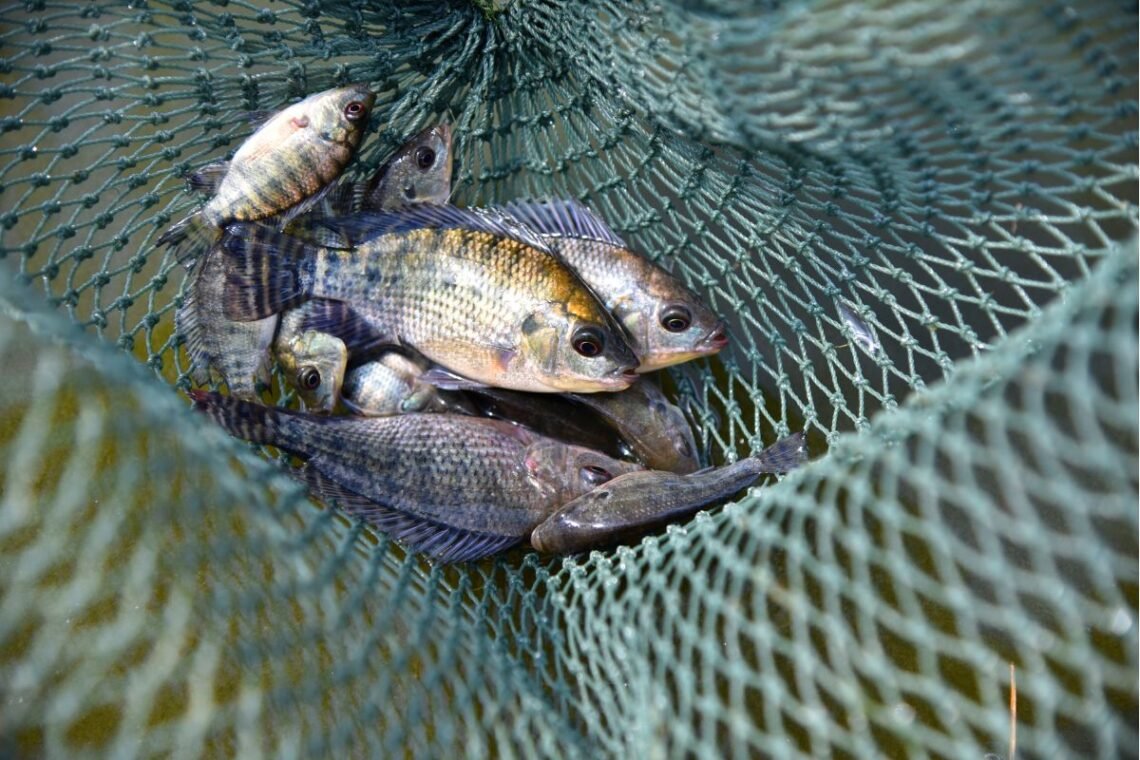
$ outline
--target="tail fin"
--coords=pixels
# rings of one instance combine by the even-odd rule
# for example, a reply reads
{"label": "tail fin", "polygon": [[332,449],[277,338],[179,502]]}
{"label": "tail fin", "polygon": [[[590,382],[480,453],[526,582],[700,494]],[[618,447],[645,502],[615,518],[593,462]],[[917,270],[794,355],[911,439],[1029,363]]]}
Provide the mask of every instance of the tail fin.
{"label": "tail fin", "polygon": [[762,468],[761,472],[776,473],[786,473],[791,471],[807,461],[806,443],[802,432],[798,432],[779,440],[760,453],[756,458]]}
{"label": "tail fin", "polygon": [[219,238],[220,230],[209,225],[200,212],[195,212],[173,225],[160,235],[156,242],[158,246],[169,246],[175,249],[175,260],[188,267],[200,256],[202,252],[209,249]]}
{"label": "tail fin", "polygon": [[228,226],[223,242],[228,258],[225,291],[223,300],[225,317],[237,321],[250,321],[262,319],[298,305],[311,297],[316,250],[304,242],[279,232],[265,225],[240,223]]}
{"label": "tail fin", "polygon": [[280,446],[278,431],[281,416],[288,413],[281,410],[219,394],[200,390],[192,390],[188,392],[193,401],[195,410],[203,412],[233,436],[258,444]]}

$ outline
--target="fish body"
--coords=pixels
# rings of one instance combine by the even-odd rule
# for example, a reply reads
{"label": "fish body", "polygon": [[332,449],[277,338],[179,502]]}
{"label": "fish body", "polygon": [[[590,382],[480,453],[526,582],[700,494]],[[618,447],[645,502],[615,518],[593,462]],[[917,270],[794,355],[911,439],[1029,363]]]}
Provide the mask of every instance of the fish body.
{"label": "fish body", "polygon": [[[289,339],[275,342],[275,353],[285,376],[301,397],[305,410],[327,414],[334,410],[340,397],[341,387],[348,362],[348,351],[343,341],[332,335],[316,331],[292,332]],[[285,319],[281,322],[283,328],[289,320]]]}
{"label": "fish body", "polygon": [[237,224],[229,226],[225,244],[230,257],[226,289],[226,313],[231,319],[260,319],[315,297],[348,303],[377,334],[388,336],[394,345],[410,346],[432,361],[474,381],[500,387],[542,392],[623,390],[636,378],[637,360],[620,327],[577,276],[527,230],[493,213],[476,213],[448,206],[423,205],[391,214],[359,214],[351,223],[371,234],[350,250],[319,248],[259,225]]}
{"label": "fish body", "polygon": [[230,222],[260,220],[303,207],[337,179],[352,157],[364,133],[376,95],[363,85],[352,85],[314,94],[274,114],[238,148],[221,178],[206,176],[197,181],[217,187],[214,195],[202,208],[166,231],[158,240],[158,245],[177,244],[190,237],[203,237],[212,242],[221,234],[221,229]]}
{"label": "fish body", "polygon": [[227,319],[223,312],[223,297],[225,281],[225,252],[218,246],[213,246],[195,264],[187,292],[175,315],[176,330],[186,344],[191,364],[191,378],[199,385],[206,384],[214,373],[225,381],[232,395],[245,399],[256,399],[260,387],[268,386],[270,378],[268,349],[272,342],[277,321],[275,317],[251,322],[237,322]]}
{"label": "fish body", "polygon": [[613,427],[639,460],[650,470],[662,470],[680,474],[692,473],[699,468],[697,449],[692,430],[681,409],[670,402],[656,385],[645,377],[621,393],[603,394],[572,394],[570,398],[594,411]]}
{"label": "fish body", "polygon": [[533,529],[563,504],[615,476],[632,471],[637,466],[612,460],[589,450],[563,444],[502,421],[456,415],[410,414],[381,418],[353,417],[322,417],[254,404],[195,390],[196,405],[234,435],[260,444],[275,446],[307,460],[299,474],[318,498],[336,500],[341,509],[372,523],[416,549],[446,562],[477,559],[527,541]]}
{"label": "fish body", "polygon": [[[407,411],[441,411],[448,407],[444,397],[432,387],[415,381],[422,369],[408,376],[410,359],[394,353],[385,362],[371,363],[354,371],[351,381],[345,374],[343,364],[337,377],[327,374],[340,364],[335,344],[313,337],[302,339],[302,334],[316,333],[305,328],[306,319],[319,307],[318,302],[310,301],[283,314],[274,344],[278,356],[287,356],[297,370],[286,372],[289,379],[318,384],[305,389],[293,382],[308,407],[311,400],[330,412],[338,398],[325,395],[331,391],[339,395],[342,381],[351,392],[345,403],[357,413],[381,416]],[[440,124],[419,133],[398,150],[367,183],[343,183],[321,203],[321,208],[290,223],[286,231],[312,242],[333,247],[350,247],[350,241],[335,229],[323,223],[326,218],[361,210],[385,210],[418,203],[445,204],[450,194],[452,163],[452,133],[449,124]],[[319,353],[309,356],[303,352],[310,346]]]}
{"label": "fish body", "polygon": [[546,202],[513,202],[503,207],[504,211],[542,235],[551,247],[587,284],[624,327],[640,363],[638,372],[649,372],[696,358],[717,353],[728,344],[725,323],[703,305],[699,297],[671,274],[633,251],[593,212],[575,201],[559,200]]}
{"label": "fish body", "polygon": [[370,416],[388,416],[413,412],[437,412],[458,411],[462,413],[474,413],[474,409],[463,400],[461,395],[441,390],[419,378],[427,368],[427,362],[396,351],[389,351],[377,358],[356,366],[345,374],[341,395],[344,405],[355,413]]}
{"label": "fish body", "polygon": [[729,496],[754,482],[761,474],[787,472],[806,461],[803,434],[797,433],[779,441],[756,457],[748,457],[728,466],[716,467],[685,475],[653,470],[634,471],[616,477],[568,503],[534,530],[530,539],[532,546],[540,551],[561,554],[575,553],[622,540],[645,529],[687,517],[714,501]]}

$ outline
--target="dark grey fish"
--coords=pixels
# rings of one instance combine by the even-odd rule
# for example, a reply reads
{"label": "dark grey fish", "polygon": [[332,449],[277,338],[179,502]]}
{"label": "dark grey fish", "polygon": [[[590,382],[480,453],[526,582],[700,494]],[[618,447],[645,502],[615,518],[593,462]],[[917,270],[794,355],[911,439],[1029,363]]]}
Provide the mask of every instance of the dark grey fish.
{"label": "dark grey fish", "polygon": [[699,468],[698,451],[692,431],[683,411],[669,401],[655,383],[646,378],[642,378],[621,393],[599,394],[570,394],[571,399],[592,409],[612,426],[630,447],[634,455],[649,469],[685,474],[694,472]]}
{"label": "dark grey fish", "polygon": [[384,418],[315,416],[241,401],[217,394],[191,391],[195,404],[235,436],[281,449],[307,460],[299,475],[319,499],[334,500],[342,510],[358,516],[404,542],[409,548],[448,562],[478,559],[527,541],[533,529],[562,505],[617,475],[633,471],[637,466],[543,437],[524,428],[501,421],[460,415],[408,414]]}
{"label": "dark grey fish", "polygon": [[[803,433],[796,433],[779,441],[756,457],[750,457],[727,466],[711,468],[687,475],[649,470],[631,472],[618,476],[568,503],[534,529],[530,537],[531,545],[540,551],[559,554],[572,554],[625,540],[650,528],[679,520],[695,513],[712,502],[731,495],[754,482],[761,474],[788,472],[807,460]],[[615,515],[622,515],[620,523]]]}

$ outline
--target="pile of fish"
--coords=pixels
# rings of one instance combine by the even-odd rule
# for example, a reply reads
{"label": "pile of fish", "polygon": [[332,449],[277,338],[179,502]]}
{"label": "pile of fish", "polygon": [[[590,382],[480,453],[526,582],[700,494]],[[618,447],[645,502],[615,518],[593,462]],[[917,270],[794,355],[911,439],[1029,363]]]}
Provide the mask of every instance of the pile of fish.
{"label": "pile of fish", "polygon": [[[192,390],[195,405],[236,436],[288,452],[304,460],[293,472],[314,495],[366,520],[417,551],[444,562],[478,559],[527,541],[541,552],[572,553],[613,543],[692,513],[749,485],[764,472],[786,472],[806,459],[802,434],[785,438],[760,454],[723,467],[699,469],[697,447],[684,415],[644,373],[721,351],[728,341],[724,325],[681,281],[632,250],[592,211],[574,200],[515,201],[499,207],[459,208],[449,204],[452,157],[451,130],[442,124],[415,136],[366,183],[341,179],[363,136],[375,99],[367,87],[351,86],[319,93],[268,117],[228,162],[207,166],[191,177],[190,186],[211,196],[202,208],[159,238],[193,266],[176,325],[188,348],[195,383],[224,380],[230,396]],[[304,413],[263,405],[274,361],[303,402]]]}

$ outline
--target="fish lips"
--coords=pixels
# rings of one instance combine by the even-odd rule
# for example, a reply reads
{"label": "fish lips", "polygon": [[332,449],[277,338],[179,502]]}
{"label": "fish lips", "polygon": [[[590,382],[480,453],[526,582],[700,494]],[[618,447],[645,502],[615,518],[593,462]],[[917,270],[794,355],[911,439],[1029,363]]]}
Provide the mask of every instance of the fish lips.
{"label": "fish lips", "polygon": [[691,347],[664,354],[659,354],[648,360],[643,361],[637,372],[644,373],[657,370],[691,360],[716,354],[728,345],[729,341],[726,325],[723,320],[718,320],[705,336],[696,342]]}

